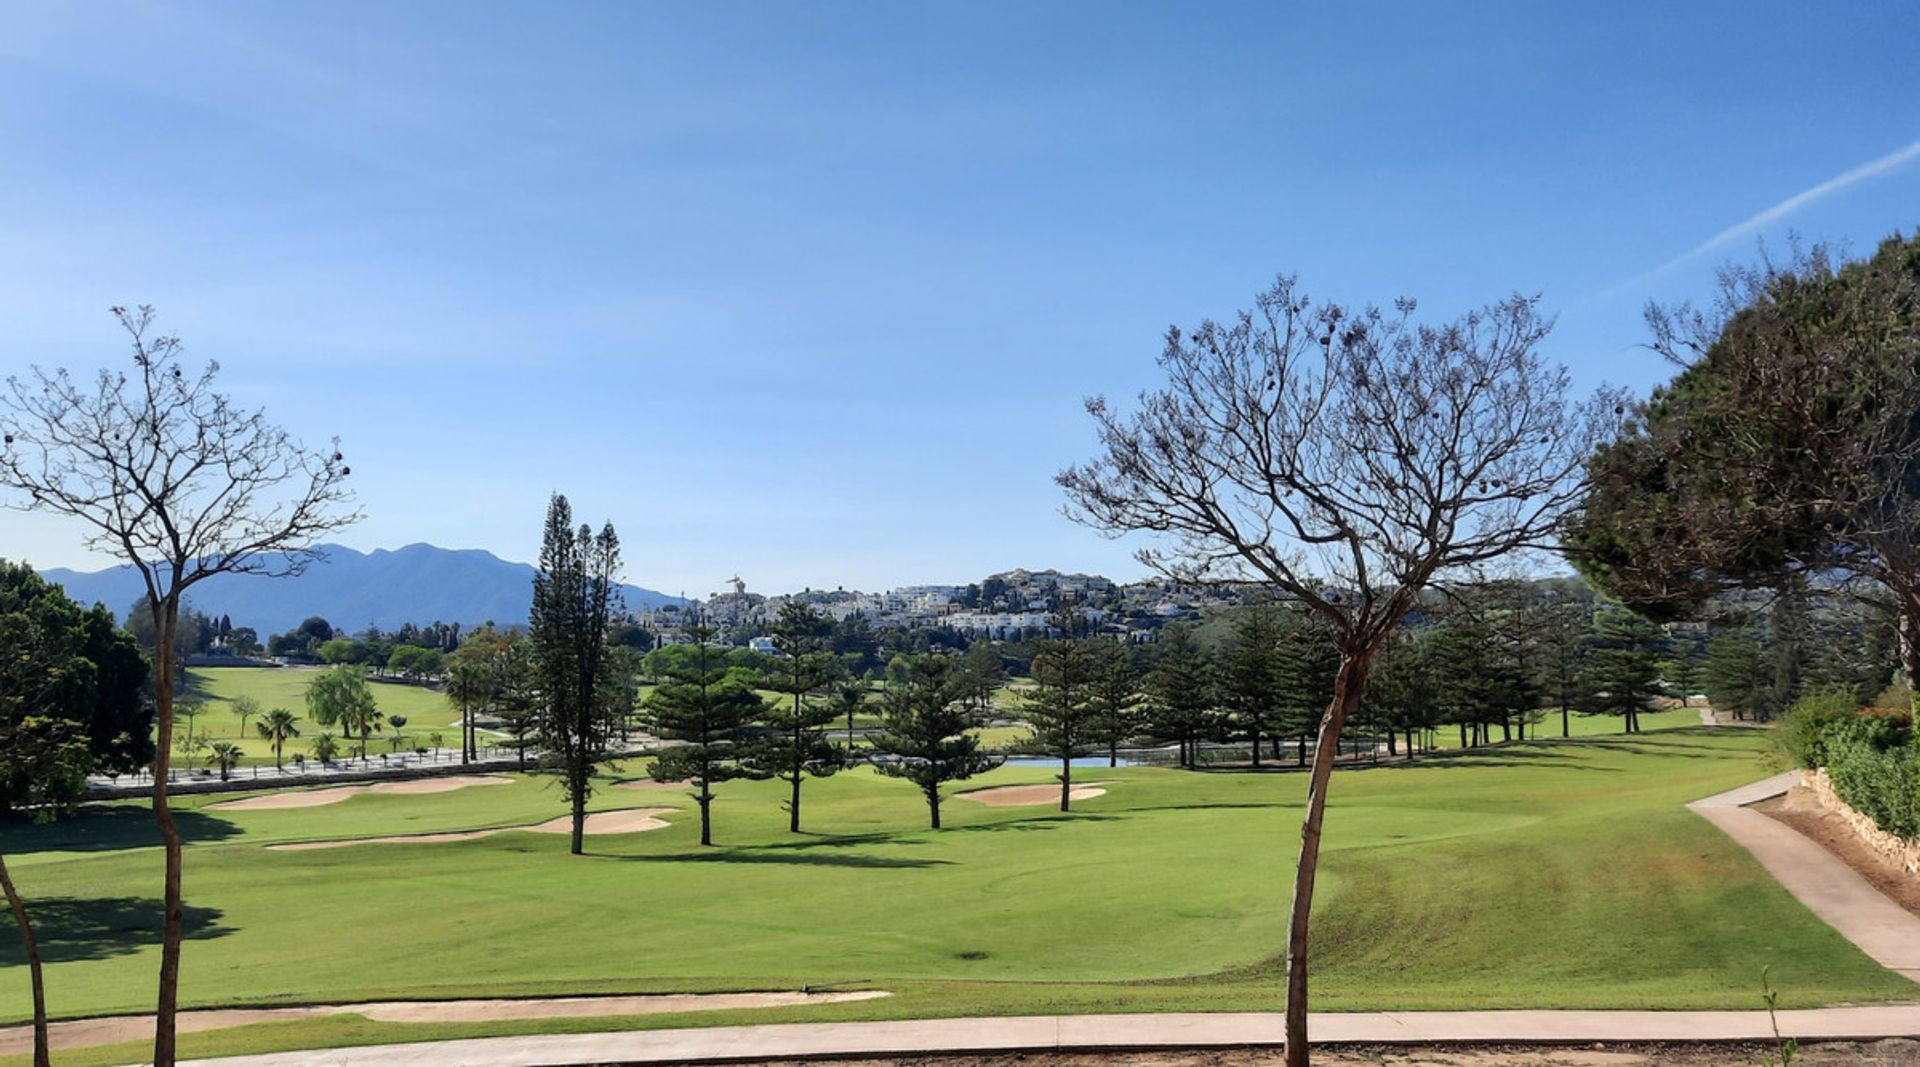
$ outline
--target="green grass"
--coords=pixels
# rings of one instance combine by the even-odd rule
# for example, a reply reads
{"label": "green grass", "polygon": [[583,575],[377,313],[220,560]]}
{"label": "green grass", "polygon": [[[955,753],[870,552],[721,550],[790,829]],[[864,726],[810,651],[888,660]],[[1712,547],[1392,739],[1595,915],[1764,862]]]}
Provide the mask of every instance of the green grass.
{"label": "green grass", "polygon": [[[186,1006],[793,986],[867,978],[896,997],[847,1005],[689,1016],[422,1026],[333,1018],[191,1037],[191,1054],[481,1034],[762,1021],[1034,1012],[1273,1009],[1280,1004],[1287,895],[1306,776],[1127,767],[1098,773],[1115,785],[1071,814],[949,800],[946,831],[931,832],[912,786],[861,770],[806,784],[806,836],[787,835],[778,782],[724,784],[715,807],[717,848],[700,849],[691,804],[676,792],[600,791],[595,808],[682,805],[667,831],[589,839],[590,856],[567,857],[565,837],[514,833],[468,842],[273,853],[270,842],[523,824],[561,813],[560,795],[541,779],[430,796],[361,795],[331,807],[273,812],[203,812],[216,798],[184,797],[191,934],[181,990]],[[1488,1008],[1751,1008],[1763,966],[1790,1007],[1915,999],[1920,989],[1874,964],[1785,893],[1748,854],[1681,805],[1760,777],[1758,732],[1695,729],[1519,744],[1402,766],[1339,771],[1334,782],[1315,917],[1315,1007],[1322,1010]],[[158,853],[142,806],[122,803],[55,825],[0,824],[0,840],[24,894],[48,916],[51,1006],[57,1016],[148,1010],[156,958]],[[18,947],[0,940],[0,1022],[24,1019],[28,1005]],[[1003,768],[967,786],[1051,780],[1045,768]]]}
{"label": "green grass", "polygon": [[[305,718],[305,691],[313,679],[326,668],[304,667],[256,668],[196,668],[189,671],[185,699],[199,703],[203,710],[193,721],[193,732],[212,741],[226,740],[241,745],[246,755],[243,766],[273,764],[272,745],[258,736],[252,720],[244,726],[231,708],[234,700],[244,695],[255,699],[263,712],[280,706],[297,714],[301,736],[287,741],[284,754],[290,762],[295,753],[310,753],[312,741],[323,729]],[[386,715],[403,714],[408,720],[403,732],[418,745],[426,745],[429,733],[442,732],[447,745],[458,747],[458,714],[441,691],[414,684],[368,679],[376,705]],[[368,755],[389,751],[388,732],[375,735]],[[188,760],[176,751],[176,766],[186,767]],[[206,766],[204,754],[195,760],[195,766]],[[187,724],[182,718],[175,731],[184,732]],[[338,726],[328,730],[339,736]]]}
{"label": "green grass", "polygon": [[[1576,738],[1612,736],[1623,736],[1623,725],[1621,717],[1609,715],[1591,715],[1573,711],[1567,717],[1568,736]],[[1700,726],[1698,706],[1641,713],[1640,724],[1643,732]],[[1562,737],[1562,718],[1557,708],[1543,711],[1543,718],[1537,723],[1528,725],[1529,738],[1541,740],[1556,740]],[[1443,725],[1436,732],[1437,747],[1443,750],[1455,750],[1461,748],[1457,727]],[[1490,736],[1497,742],[1501,735],[1496,725],[1490,729]]]}
{"label": "green grass", "polygon": [[990,751],[1000,751],[1018,743],[1030,740],[1033,736],[1033,728],[1023,725],[991,726],[976,729],[973,733],[979,737],[983,748]]}

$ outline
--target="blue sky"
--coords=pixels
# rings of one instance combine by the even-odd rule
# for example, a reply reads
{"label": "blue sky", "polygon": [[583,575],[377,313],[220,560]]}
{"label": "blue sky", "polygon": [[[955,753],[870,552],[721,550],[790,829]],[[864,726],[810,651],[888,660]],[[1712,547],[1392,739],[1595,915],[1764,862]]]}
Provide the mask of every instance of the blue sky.
{"label": "blue sky", "polygon": [[[1002,568],[1055,566],[1137,576],[1129,551],[1064,520],[1051,474],[1093,449],[1080,397],[1149,386],[1164,327],[1232,313],[1278,272],[1299,272],[1311,292],[1358,302],[1412,295],[1436,318],[1520,289],[1561,314],[1550,350],[1582,383],[1650,387],[1668,371],[1640,346],[1642,304],[1702,293],[1716,264],[1794,231],[1865,250],[1890,231],[1920,225],[1920,13],[1908,5],[1630,4],[488,4],[0,4],[0,373],[37,363],[90,369],[124,358],[107,306],[152,302],[195,357],[220,359],[227,388],[309,440],[343,437],[368,519],[341,539],[362,549],[424,541],[532,559],[549,490],[620,528],[631,581],[702,596],[737,571],[759,590],[968,580]],[[0,514],[0,554],[48,565],[92,566],[65,522]]]}

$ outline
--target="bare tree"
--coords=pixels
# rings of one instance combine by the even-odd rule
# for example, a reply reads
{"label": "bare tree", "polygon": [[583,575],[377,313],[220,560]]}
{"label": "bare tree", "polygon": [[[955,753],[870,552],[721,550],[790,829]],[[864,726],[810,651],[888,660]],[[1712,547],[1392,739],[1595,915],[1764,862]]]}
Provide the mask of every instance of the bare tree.
{"label": "bare tree", "polygon": [[[178,338],[150,335],[155,311],[147,306],[111,309],[132,340],[134,373],[102,371],[89,389],[61,370],[50,373],[35,367],[27,378],[10,377],[0,403],[0,486],[27,494],[8,506],[71,516],[87,523],[86,546],[131,563],[145,583],[158,650],[172,649],[183,596],[194,584],[220,573],[294,575],[306,567],[319,538],[360,518],[341,483],[349,472],[336,442],[325,450],[309,450],[255,411],[242,410],[213,388],[218,365],[210,362],[197,376],[183,371]],[[182,839],[167,799],[175,682],[173,656],[153,657],[157,728],[152,807],[165,850],[164,921],[154,1052],[157,1067],[173,1065],[182,917]]]}
{"label": "bare tree", "polygon": [[1286,1053],[1290,1067],[1307,1065],[1308,926],[1328,786],[1344,722],[1359,705],[1375,655],[1425,588],[1472,575],[1490,560],[1544,543],[1581,490],[1583,462],[1608,429],[1620,402],[1608,394],[1570,405],[1565,369],[1545,363],[1537,351],[1552,325],[1530,298],[1515,296],[1442,325],[1416,324],[1413,301],[1400,300],[1391,311],[1311,302],[1292,277],[1282,277],[1231,323],[1205,322],[1190,335],[1171,329],[1160,361],[1169,383],[1140,396],[1137,411],[1122,415],[1097,396],[1087,401],[1105,451],[1091,462],[1060,472],[1072,517],[1113,536],[1142,531],[1172,538],[1172,543],[1140,550],[1140,561],[1179,580],[1252,582],[1289,595],[1326,623],[1340,652],[1333,697],[1320,724],[1294,887],[1287,953]]}

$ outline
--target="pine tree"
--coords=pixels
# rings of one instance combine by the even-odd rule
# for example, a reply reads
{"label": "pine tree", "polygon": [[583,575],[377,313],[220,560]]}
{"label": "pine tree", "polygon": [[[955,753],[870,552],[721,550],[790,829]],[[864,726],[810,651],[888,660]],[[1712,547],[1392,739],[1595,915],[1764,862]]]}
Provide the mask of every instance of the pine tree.
{"label": "pine tree", "polygon": [[1287,611],[1275,617],[1279,627],[1276,666],[1278,677],[1278,699],[1275,731],[1278,736],[1294,736],[1297,740],[1297,763],[1306,764],[1307,739],[1316,729],[1332,700],[1339,659],[1337,648],[1323,626],[1299,612]]}
{"label": "pine tree", "polygon": [[1179,743],[1179,765],[1190,768],[1195,765],[1199,740],[1213,733],[1217,724],[1215,693],[1216,672],[1213,658],[1199,645],[1189,625],[1175,624],[1163,628],[1158,657],[1147,682],[1148,700],[1147,727],[1154,736]]}
{"label": "pine tree", "polygon": [[970,688],[970,696],[977,710],[983,714],[990,712],[996,694],[1005,680],[1006,674],[1001,655],[991,638],[983,636],[969,644],[962,669]]}
{"label": "pine tree", "polygon": [[1096,714],[1092,734],[1095,741],[1107,748],[1110,768],[1117,766],[1119,746],[1138,732],[1145,717],[1141,714],[1140,673],[1132,645],[1122,642],[1109,642],[1100,645],[1092,687]]}
{"label": "pine tree", "polygon": [[1243,610],[1234,621],[1230,638],[1222,656],[1221,685],[1222,697],[1234,729],[1248,736],[1252,747],[1252,765],[1257,768],[1262,765],[1262,743],[1280,714],[1279,709],[1283,702],[1282,683],[1286,678],[1282,671],[1280,649],[1282,630],[1274,607],[1262,605]]}
{"label": "pine tree", "polygon": [[1703,671],[1709,706],[1717,712],[1724,712],[1738,719],[1759,719],[1770,711],[1772,698],[1765,653],[1756,637],[1749,630],[1722,631],[1710,638]]}
{"label": "pine tree", "polygon": [[764,742],[766,763],[791,787],[788,805],[790,833],[801,832],[801,784],[807,776],[825,777],[842,768],[845,753],[827,739],[827,728],[839,717],[839,709],[817,697],[838,675],[838,663],[830,647],[831,623],[800,601],[788,600],[767,630],[782,657],[769,668],[765,686],[783,696],[767,709],[764,720],[774,735]]}
{"label": "pine tree", "polygon": [[931,828],[940,829],[941,786],[948,781],[963,780],[994,766],[992,761],[978,752],[979,738],[971,732],[978,719],[967,706],[972,690],[958,659],[934,653],[897,658],[898,674],[891,679],[884,695],[882,719],[884,730],[874,743],[876,751],[890,758],[875,762],[876,769],[885,776],[905,778],[920,788],[929,808]]}
{"label": "pine tree", "polygon": [[1394,732],[1401,732],[1404,736],[1407,758],[1412,759],[1417,749],[1416,732],[1422,735],[1437,722],[1437,707],[1435,670],[1424,635],[1404,631],[1383,647],[1362,706],[1373,706],[1378,722],[1387,728],[1390,754],[1395,750]]}
{"label": "pine tree", "polygon": [[711,818],[712,786],[737,778],[766,778],[769,773],[751,759],[752,726],[763,707],[760,696],[729,674],[724,650],[711,644],[717,632],[707,626],[689,626],[683,631],[693,642],[689,656],[669,662],[661,671],[664,682],[647,697],[646,708],[650,729],[658,738],[685,743],[661,749],[649,774],[658,782],[690,781],[698,790],[691,794],[701,812],[701,845],[712,845]]}
{"label": "pine tree", "polygon": [[582,854],[587,802],[591,795],[593,769],[608,757],[614,729],[623,710],[616,705],[624,690],[609,668],[608,632],[618,600],[619,542],[610,522],[597,535],[584,523],[575,530],[567,498],[557,493],[550,498],[538,571],[534,577],[529,631],[534,672],[541,695],[537,718],[543,741],[542,765],[560,776],[571,810],[571,853]]}
{"label": "pine tree", "polygon": [[1608,608],[1597,614],[1586,661],[1588,690],[1592,693],[1592,711],[1622,716],[1624,733],[1640,732],[1639,716],[1659,694],[1659,654],[1664,640],[1659,627],[1626,609]]}
{"label": "pine tree", "polygon": [[1099,712],[1094,690],[1099,664],[1087,638],[1041,641],[1031,664],[1036,689],[1026,702],[1025,713],[1034,730],[1037,745],[1060,758],[1060,811],[1070,811],[1072,760],[1083,753],[1095,734]]}

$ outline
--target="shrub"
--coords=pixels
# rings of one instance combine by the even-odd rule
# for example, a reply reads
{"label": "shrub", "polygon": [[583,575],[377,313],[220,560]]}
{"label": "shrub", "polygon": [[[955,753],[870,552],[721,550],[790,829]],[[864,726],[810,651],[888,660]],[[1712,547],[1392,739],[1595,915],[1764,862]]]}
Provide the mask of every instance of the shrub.
{"label": "shrub", "polygon": [[1897,682],[1884,689],[1870,704],[1876,712],[1896,717],[1911,717],[1914,709],[1914,692],[1905,682]]}
{"label": "shrub", "polygon": [[1813,691],[1802,697],[1781,717],[1768,738],[1773,761],[1782,768],[1814,769],[1829,764],[1824,741],[1831,729],[1856,717],[1859,709],[1852,694],[1844,688],[1831,687]]}
{"label": "shrub", "polygon": [[1920,751],[1915,747],[1910,726],[1898,720],[1869,716],[1832,724],[1825,730],[1822,740],[1828,772],[1837,795],[1850,806],[1872,818],[1881,829],[1908,839],[1920,838]]}

